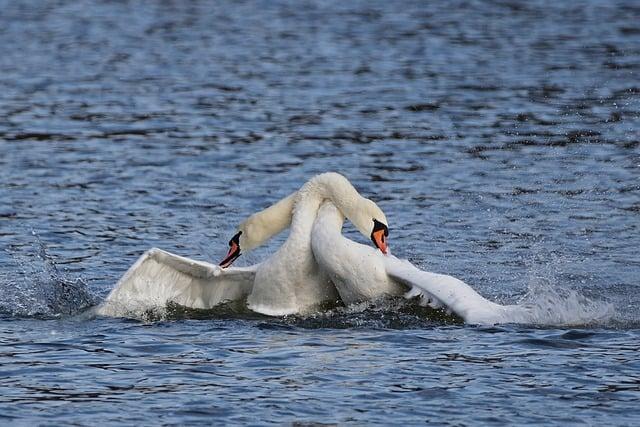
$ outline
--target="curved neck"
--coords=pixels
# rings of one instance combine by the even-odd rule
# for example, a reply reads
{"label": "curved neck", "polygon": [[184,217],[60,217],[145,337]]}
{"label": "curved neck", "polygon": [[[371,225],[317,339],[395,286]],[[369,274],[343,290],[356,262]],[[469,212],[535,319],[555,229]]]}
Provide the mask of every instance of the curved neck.
{"label": "curved neck", "polygon": [[314,221],[321,204],[326,200],[330,201],[366,236],[367,231],[361,228],[362,220],[362,213],[361,204],[364,199],[344,176],[335,173],[326,173],[315,176],[310,180],[299,190],[297,199],[295,203],[293,216],[291,224],[292,234],[310,237]]}
{"label": "curved neck", "polygon": [[288,240],[293,240],[298,243],[310,241],[313,224],[322,203],[329,200],[338,208],[340,212],[350,220],[363,235],[368,236],[367,228],[372,219],[366,215],[366,199],[362,197],[345,177],[336,173],[323,173],[312,178],[297,191],[273,205],[252,215],[240,225],[240,230],[245,232],[244,250],[250,250],[263,244],[269,239],[291,225],[291,231]]}
{"label": "curved neck", "polygon": [[274,236],[278,234],[291,225],[294,204],[297,196],[297,192],[295,192],[267,208],[252,215],[240,224],[239,230],[244,232],[247,239],[245,246],[245,250],[250,250],[261,245]]}
{"label": "curved neck", "polygon": [[342,237],[342,230],[345,218],[343,214],[338,210],[332,202],[324,201],[320,207],[313,225],[313,236],[328,236],[334,240],[338,237]]}

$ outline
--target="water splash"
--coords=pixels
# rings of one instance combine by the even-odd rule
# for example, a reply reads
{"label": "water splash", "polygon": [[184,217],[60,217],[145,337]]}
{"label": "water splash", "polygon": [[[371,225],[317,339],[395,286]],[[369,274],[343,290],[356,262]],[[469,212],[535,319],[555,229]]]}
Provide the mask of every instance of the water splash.
{"label": "water splash", "polygon": [[525,296],[517,304],[525,310],[526,314],[520,323],[525,323],[543,326],[605,326],[615,317],[616,311],[613,304],[608,301],[590,298],[573,289],[565,289],[548,285],[530,286]]}
{"label": "water splash", "polygon": [[545,251],[543,247],[535,244],[532,249],[534,256],[526,260],[528,275],[527,292],[518,300],[518,305],[526,309],[528,314],[527,323],[538,325],[549,326],[605,325],[615,317],[616,311],[613,304],[600,295],[589,297],[582,291],[564,286],[563,277],[570,273],[575,262],[566,254],[561,254]]}
{"label": "water splash", "polygon": [[73,279],[67,277],[65,273],[59,270],[52,256],[48,253],[47,248],[36,232],[31,230],[32,243],[21,250],[16,249],[6,250],[12,265],[6,272],[0,273],[0,312],[11,316],[24,317],[56,317],[76,314],[95,304],[94,299],[87,289],[87,284],[81,278]]}

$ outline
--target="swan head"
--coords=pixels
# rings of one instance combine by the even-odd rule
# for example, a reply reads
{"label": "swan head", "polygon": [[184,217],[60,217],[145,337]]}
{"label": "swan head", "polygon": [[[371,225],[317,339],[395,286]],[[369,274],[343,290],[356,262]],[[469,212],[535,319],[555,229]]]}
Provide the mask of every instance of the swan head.
{"label": "swan head", "polygon": [[363,235],[370,238],[373,243],[382,253],[387,254],[388,250],[388,237],[389,233],[386,216],[376,203],[369,199],[363,198],[361,203],[355,211],[354,215],[350,217],[351,221]]}
{"label": "swan head", "polygon": [[271,228],[278,219],[271,214],[264,215],[259,213],[251,216],[240,225],[236,233],[229,242],[229,250],[225,258],[219,265],[223,268],[227,268],[243,253],[248,252],[261,245],[273,234]]}
{"label": "swan head", "polygon": [[373,219],[374,225],[370,237],[375,246],[384,254],[387,254],[388,250],[388,245],[387,240],[389,232],[387,226],[374,218]]}
{"label": "swan head", "polygon": [[229,242],[229,250],[226,256],[220,264],[219,263],[220,267],[225,268],[229,267],[241,254],[240,245],[240,240],[243,233],[242,231],[238,231],[231,239]]}

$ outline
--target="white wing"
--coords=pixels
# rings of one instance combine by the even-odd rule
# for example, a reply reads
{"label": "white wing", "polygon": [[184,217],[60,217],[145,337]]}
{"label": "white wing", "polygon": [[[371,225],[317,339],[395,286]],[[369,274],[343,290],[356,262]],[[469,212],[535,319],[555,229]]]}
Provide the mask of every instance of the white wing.
{"label": "white wing", "polygon": [[387,274],[392,278],[412,288],[405,296],[409,298],[420,296],[423,302],[435,308],[443,307],[461,317],[465,322],[475,324],[489,324],[517,322],[524,318],[525,313],[522,307],[511,305],[506,306],[494,303],[483,297],[465,283],[451,276],[422,271],[408,261],[404,261],[390,255],[384,257]]}
{"label": "white wing", "polygon": [[103,303],[97,309],[97,314],[109,316],[126,316],[152,309],[164,308],[169,301],[191,308],[211,308],[223,302],[243,299],[251,292],[258,264],[248,267],[232,267],[223,269],[216,265],[179,256],[159,249],[153,248],[144,253],[122,277]]}

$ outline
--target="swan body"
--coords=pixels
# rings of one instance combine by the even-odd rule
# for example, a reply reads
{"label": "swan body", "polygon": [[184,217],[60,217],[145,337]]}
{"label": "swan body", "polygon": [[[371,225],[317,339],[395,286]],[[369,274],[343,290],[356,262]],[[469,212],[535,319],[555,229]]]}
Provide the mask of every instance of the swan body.
{"label": "swan body", "polygon": [[313,226],[311,243],[314,256],[318,264],[330,277],[344,303],[350,304],[375,299],[385,295],[401,295],[405,293],[404,287],[389,277],[381,260],[385,256],[375,248],[357,243],[347,238],[342,235],[342,228],[345,217],[331,202],[325,202],[321,207]]}

